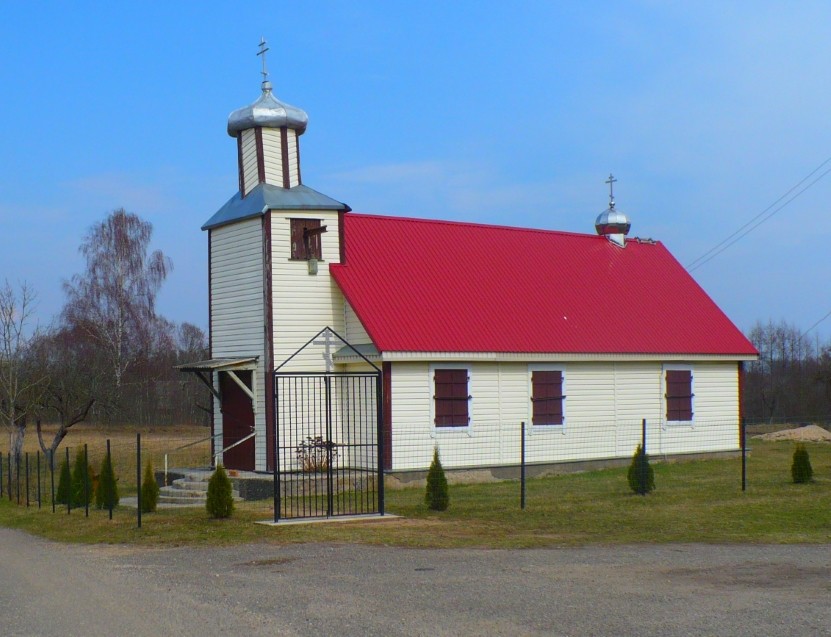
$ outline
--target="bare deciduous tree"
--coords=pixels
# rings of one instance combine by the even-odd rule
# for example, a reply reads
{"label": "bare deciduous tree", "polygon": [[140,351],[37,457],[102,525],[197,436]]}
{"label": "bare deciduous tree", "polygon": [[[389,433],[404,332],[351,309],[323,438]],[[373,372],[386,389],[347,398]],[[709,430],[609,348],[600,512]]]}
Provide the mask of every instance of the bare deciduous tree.
{"label": "bare deciduous tree", "polygon": [[[87,419],[94,404],[105,396],[102,380],[102,366],[97,363],[98,354],[96,344],[84,333],[77,328],[61,328],[42,335],[32,346],[33,356],[46,378],[37,413],[36,426],[39,444],[47,457],[52,457],[72,426]],[[42,420],[56,418],[59,425],[49,445],[45,444],[42,427]]]}
{"label": "bare deciduous tree", "polygon": [[36,295],[32,288],[25,283],[21,284],[18,292],[6,281],[0,289],[0,407],[0,421],[10,428],[12,437],[11,444],[11,453],[14,458],[19,459],[22,450],[28,419],[34,412],[44,385],[44,377],[32,362],[31,347],[38,337],[37,325],[32,326]]}
{"label": "bare deciduous tree", "polygon": [[67,300],[62,317],[68,328],[84,330],[99,346],[106,355],[117,399],[120,395],[126,372],[142,355],[146,355],[155,336],[157,319],[155,308],[156,295],[172,267],[170,260],[157,250],[148,254],[153,225],[134,214],[119,209],[114,211],[102,222],[92,227],[79,248],[86,261],[86,271],[64,284]]}

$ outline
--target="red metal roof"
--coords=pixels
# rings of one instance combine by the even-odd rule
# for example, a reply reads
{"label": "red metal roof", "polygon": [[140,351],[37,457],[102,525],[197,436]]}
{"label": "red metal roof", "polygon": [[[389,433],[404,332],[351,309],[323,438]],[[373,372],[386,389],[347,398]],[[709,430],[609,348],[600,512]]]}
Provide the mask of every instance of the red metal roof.
{"label": "red metal roof", "polygon": [[757,351],[661,243],[628,241],[625,249],[614,245],[604,237],[560,232],[346,213],[344,217],[346,264],[331,264],[330,271],[379,351],[538,353],[610,353],[755,355]]}

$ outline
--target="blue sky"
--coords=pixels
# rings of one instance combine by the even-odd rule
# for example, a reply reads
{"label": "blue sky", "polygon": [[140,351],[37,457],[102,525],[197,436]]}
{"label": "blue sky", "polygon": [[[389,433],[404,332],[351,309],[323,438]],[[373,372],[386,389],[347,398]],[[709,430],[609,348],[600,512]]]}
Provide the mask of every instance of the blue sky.
{"label": "blue sky", "polygon": [[[154,223],[154,245],[173,258],[174,270],[160,295],[159,310],[170,319],[207,326],[206,235],[198,229],[236,190],[236,148],[225,129],[228,114],[259,96],[258,38],[268,38],[271,78],[278,98],[307,110],[311,122],[301,141],[304,183],[363,212],[592,232],[594,219],[607,206],[607,174],[615,173],[617,207],[631,216],[633,235],[661,239],[684,265],[690,263],[770,204],[831,155],[831,82],[829,78],[831,4],[824,2],[298,2],[196,3],[11,3],[4,5],[0,63],[2,142],[0,163],[0,280],[27,281],[40,293],[40,322],[47,323],[63,304],[61,281],[84,267],[76,249],[87,229],[121,206]],[[694,276],[742,330],[759,320],[784,319],[804,329],[830,311],[831,174],[742,240],[694,272]],[[831,338],[831,317],[810,334]]]}

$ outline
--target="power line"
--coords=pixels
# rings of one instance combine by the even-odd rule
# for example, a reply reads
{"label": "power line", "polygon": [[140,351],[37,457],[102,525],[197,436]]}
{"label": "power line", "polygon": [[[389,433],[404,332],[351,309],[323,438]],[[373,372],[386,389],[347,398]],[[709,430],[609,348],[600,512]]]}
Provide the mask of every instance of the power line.
{"label": "power line", "polygon": [[805,186],[800,189],[802,185],[823,168],[831,161],[829,156],[807,175],[763,210],[723,240],[693,261],[688,264],[687,268],[690,272],[710,261],[745,236],[771,218],[819,181],[831,172],[831,168],[827,169]]}
{"label": "power line", "polygon": [[831,317],[831,311],[830,311],[804,331],[802,333],[800,336],[805,336],[824,321],[830,317]]}

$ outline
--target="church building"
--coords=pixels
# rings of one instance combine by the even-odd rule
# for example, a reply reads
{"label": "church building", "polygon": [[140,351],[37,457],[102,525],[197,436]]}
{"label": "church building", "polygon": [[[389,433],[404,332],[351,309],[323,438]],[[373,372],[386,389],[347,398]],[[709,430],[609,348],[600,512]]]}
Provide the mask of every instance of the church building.
{"label": "church building", "polygon": [[[520,423],[527,423],[529,463],[558,463],[630,457],[639,441],[644,418],[650,428],[650,453],[667,455],[738,450],[743,362],[757,358],[754,347],[660,242],[630,236],[630,220],[615,207],[614,196],[598,218],[585,212],[587,233],[410,218],[355,213],[346,204],[305,184],[299,144],[309,125],[306,113],[277,99],[266,76],[259,98],[229,116],[226,132],[236,141],[239,190],[202,225],[208,239],[210,360],[182,368],[202,375],[213,387],[215,452],[227,468],[268,472],[291,463],[296,454],[277,457],[280,418],[275,378],[284,372],[329,375],[379,370],[377,434],[382,438],[384,471],[424,471],[438,447],[445,468],[495,468],[518,464]],[[329,427],[328,449],[344,443],[345,426]],[[328,412],[356,404],[343,388]],[[295,448],[314,438],[295,428],[288,446]]]}

